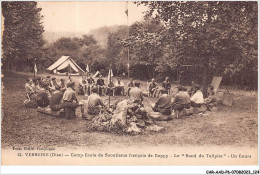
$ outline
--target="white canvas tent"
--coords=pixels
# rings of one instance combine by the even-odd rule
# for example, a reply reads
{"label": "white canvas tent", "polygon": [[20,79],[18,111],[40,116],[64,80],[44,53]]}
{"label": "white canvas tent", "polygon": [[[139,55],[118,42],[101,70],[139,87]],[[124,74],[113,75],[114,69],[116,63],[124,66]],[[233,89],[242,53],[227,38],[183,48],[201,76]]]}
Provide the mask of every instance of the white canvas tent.
{"label": "white canvas tent", "polygon": [[70,56],[63,56],[59,59],[49,67],[46,69],[53,72],[53,73],[57,73],[62,70],[65,70],[65,68],[67,72],[72,73],[71,71],[73,71],[77,74],[84,73],[86,72],[80,68]]}

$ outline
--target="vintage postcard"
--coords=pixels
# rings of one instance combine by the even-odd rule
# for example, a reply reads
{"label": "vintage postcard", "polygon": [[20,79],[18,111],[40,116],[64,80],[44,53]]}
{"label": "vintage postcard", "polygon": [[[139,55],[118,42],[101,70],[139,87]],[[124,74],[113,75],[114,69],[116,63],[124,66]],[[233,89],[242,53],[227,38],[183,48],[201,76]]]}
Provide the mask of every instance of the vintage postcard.
{"label": "vintage postcard", "polygon": [[[1,61],[2,65],[1,92],[1,161],[2,165],[258,165],[258,1],[252,1],[130,1],[83,1],[77,2],[63,1],[1,1],[2,22],[2,38]],[[258,170],[243,173],[259,174]]]}

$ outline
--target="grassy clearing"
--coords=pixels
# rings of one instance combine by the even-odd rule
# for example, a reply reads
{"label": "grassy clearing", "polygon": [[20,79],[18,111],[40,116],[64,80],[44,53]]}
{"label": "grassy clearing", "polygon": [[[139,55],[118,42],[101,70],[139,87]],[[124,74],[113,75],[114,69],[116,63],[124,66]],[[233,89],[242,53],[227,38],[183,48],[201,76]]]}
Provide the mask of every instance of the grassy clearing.
{"label": "grassy clearing", "polygon": [[[162,126],[166,128],[165,132],[161,133],[146,133],[134,136],[100,132],[86,132],[87,127],[91,122],[83,120],[79,117],[74,120],[68,120],[45,115],[38,113],[36,109],[27,109],[22,105],[25,98],[24,90],[25,78],[33,76],[30,74],[14,74],[8,73],[2,80],[4,87],[2,91],[2,147],[21,146],[44,146],[67,147],[97,147],[102,148],[108,146],[118,147],[133,146],[156,146],[161,144],[168,145],[221,145],[250,146],[257,146],[258,129],[257,110],[257,92],[243,91],[231,91],[234,97],[235,103],[233,107],[219,106],[217,112],[205,117],[191,116],[181,119],[177,119],[167,122],[157,122],[157,125]],[[146,109],[150,111],[149,103],[155,102],[156,99],[146,97],[145,102]],[[119,97],[111,97],[112,101],[125,98],[121,96]],[[146,90],[146,82],[142,82],[142,89]],[[175,88],[172,88],[171,94],[174,94]],[[106,102],[109,97],[103,97]],[[85,97],[79,96],[80,100]],[[75,80],[80,78],[73,77]],[[126,80],[122,81],[126,84]]]}

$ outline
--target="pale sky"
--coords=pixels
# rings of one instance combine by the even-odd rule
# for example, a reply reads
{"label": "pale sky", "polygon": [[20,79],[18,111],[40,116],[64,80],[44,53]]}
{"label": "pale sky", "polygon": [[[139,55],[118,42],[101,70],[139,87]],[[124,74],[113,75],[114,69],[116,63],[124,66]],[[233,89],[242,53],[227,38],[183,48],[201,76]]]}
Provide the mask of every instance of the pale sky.
{"label": "pale sky", "polygon": [[[43,22],[44,28],[45,26],[45,31],[53,31],[57,32],[61,31],[78,32],[88,32],[92,29],[98,28],[103,26],[118,25],[127,25],[127,17],[125,13],[127,3],[123,1],[115,2],[93,2],[89,1],[83,2],[55,2],[39,1],[38,6],[42,8],[41,12],[44,17]],[[143,13],[147,8],[143,6],[138,6],[132,3],[133,2],[128,2],[128,14],[129,26],[136,21],[142,20],[144,15]]]}

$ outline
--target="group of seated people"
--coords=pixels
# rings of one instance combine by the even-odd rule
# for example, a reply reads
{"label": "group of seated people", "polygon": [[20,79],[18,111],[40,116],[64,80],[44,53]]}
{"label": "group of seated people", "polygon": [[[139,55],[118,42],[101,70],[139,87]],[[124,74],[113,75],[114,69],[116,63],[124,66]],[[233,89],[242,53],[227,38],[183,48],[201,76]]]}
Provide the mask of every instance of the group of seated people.
{"label": "group of seated people", "polygon": [[93,92],[93,88],[96,87],[97,87],[99,96],[104,95],[109,95],[113,96],[118,95],[123,95],[125,94],[124,89],[124,83],[122,82],[120,77],[118,78],[117,79],[116,83],[113,82],[113,78],[107,85],[106,87],[105,82],[102,75],[100,74],[99,73],[99,77],[96,82],[92,76],[87,76],[86,78],[84,75],[79,83],[78,92],[81,95],[85,95],[87,96],[92,94]]}
{"label": "group of seated people", "polygon": [[[99,77],[95,83],[95,81],[92,76],[87,75],[86,78],[84,75],[81,79],[79,83],[78,92],[81,95],[88,95],[92,94],[92,89],[95,87],[99,88],[98,89],[98,93],[100,96],[105,95],[115,96],[118,95],[124,95],[129,96],[129,91],[134,87],[134,83],[133,78],[130,78],[130,79],[126,86],[126,92],[125,90],[125,86],[120,77],[116,80],[115,84],[113,80],[114,79],[109,80],[108,84],[106,85],[104,80],[101,74],[100,73]],[[166,77],[165,81],[162,83],[162,87],[160,89],[157,85],[154,78],[148,85],[148,96],[151,97],[159,97],[162,93],[167,92],[165,93],[170,94],[171,84],[169,80],[169,77]]]}
{"label": "group of seated people", "polygon": [[[96,86],[92,88],[92,93],[88,98],[88,114],[92,115],[96,115],[100,113],[102,110],[102,109],[106,108],[105,104],[101,98],[98,93],[98,87]],[[133,100],[133,102],[138,103],[142,103],[142,102],[144,98],[143,92],[140,88],[140,83],[138,82],[133,83],[132,79],[131,81],[133,86],[131,88],[128,92],[128,93],[130,100]]]}
{"label": "group of seated people", "polygon": [[[214,91],[214,87],[210,85],[208,91],[208,96],[205,100],[198,84],[194,84],[188,92],[186,87],[180,86],[177,87],[178,91],[174,97],[173,97],[165,90],[161,90],[160,93],[162,94],[154,105],[152,105],[152,108],[154,112],[159,112],[166,115],[170,115],[174,109],[174,111],[181,111],[186,108],[187,110],[191,107],[195,108],[199,108],[203,105],[205,105],[209,111],[211,107],[216,106],[217,102]],[[94,90],[93,88],[93,93],[90,97],[89,95],[88,113],[92,115],[95,115],[99,113],[101,108],[105,107],[105,106],[102,100],[98,94],[98,89],[96,86]],[[144,94],[142,90],[140,88],[140,84],[139,82],[135,82],[131,79],[132,84],[133,82],[133,87],[129,88],[128,95],[129,93],[129,99],[136,103],[138,103],[142,104],[144,99]],[[178,119],[178,114],[177,117]]]}
{"label": "group of seated people", "polygon": [[154,77],[148,85],[148,96],[151,97],[155,97],[159,98],[159,96],[166,93],[166,94],[170,95],[171,84],[169,80],[169,77],[166,77],[164,82],[162,83],[162,87],[159,88],[157,85],[157,82],[156,84]]}
{"label": "group of seated people", "polygon": [[[70,76],[66,84],[64,79],[56,80],[58,79],[47,76],[46,78],[28,79],[26,81],[25,88],[28,101],[37,103],[37,107],[50,107],[52,111],[59,111],[63,109],[66,118],[75,118],[75,109],[80,106],[80,104],[76,96],[75,87],[75,83]],[[166,115],[170,115],[173,111],[181,111],[186,108],[189,109],[190,107],[199,108],[204,104],[209,110],[218,103],[216,98],[213,86],[209,86],[208,93],[208,97],[204,99],[199,85],[194,83],[189,91],[184,86],[177,86],[178,92],[173,96],[170,95],[171,84],[168,77],[163,81],[162,88],[158,88],[154,79],[149,83],[148,90],[151,97],[160,97],[152,108],[154,112],[159,112]],[[92,115],[96,115],[100,113],[101,109],[105,107],[105,104],[99,96],[103,94],[103,90],[106,94],[110,93],[110,95],[120,94],[124,95],[124,84],[119,77],[114,85],[112,78],[106,88],[101,74],[96,83],[91,75],[89,78],[82,77],[82,82],[79,86],[83,87],[83,92],[88,95],[88,114]],[[135,82],[131,78],[128,84],[127,82],[127,88],[126,95],[135,102],[142,104],[144,98],[144,94],[140,87],[140,82]]]}
{"label": "group of seated people", "polygon": [[30,103],[32,104],[32,103],[36,104],[36,107],[40,107],[44,108],[49,106],[50,107],[52,111],[59,111],[64,108],[64,114],[66,118],[70,119],[75,117],[75,109],[79,106],[79,102],[76,96],[75,89],[75,83],[73,82],[71,76],[65,85],[65,80],[61,78],[59,82],[57,82],[56,78],[51,78],[51,76],[47,76],[46,78],[42,78],[32,79],[28,78],[26,81],[25,87],[27,100],[25,102],[25,106]]}
{"label": "group of seated people", "polygon": [[212,85],[209,86],[208,91],[208,96],[205,100],[203,97],[203,94],[198,84],[193,84],[193,85],[189,91],[187,91],[187,88],[182,86],[178,86],[177,88],[178,90],[177,94],[173,97],[166,93],[166,91],[162,91],[162,95],[155,104],[152,108],[154,112],[159,112],[166,115],[170,115],[173,109],[176,113],[177,111],[177,116],[176,116],[178,119],[178,112],[183,110],[192,107],[196,110],[195,111],[194,113],[198,113],[197,109],[204,105],[206,106],[207,110],[211,110],[211,108],[217,105],[217,99],[215,95],[214,88]]}

